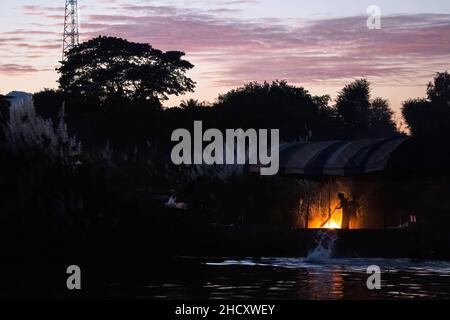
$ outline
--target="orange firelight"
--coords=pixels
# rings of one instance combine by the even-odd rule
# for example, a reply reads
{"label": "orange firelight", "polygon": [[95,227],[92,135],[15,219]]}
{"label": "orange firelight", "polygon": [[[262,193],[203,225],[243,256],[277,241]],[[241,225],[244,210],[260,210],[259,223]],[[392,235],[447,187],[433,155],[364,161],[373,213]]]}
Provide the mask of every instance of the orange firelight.
{"label": "orange firelight", "polygon": [[330,221],[322,228],[329,229],[340,229],[341,227],[342,226],[335,221]]}
{"label": "orange firelight", "polygon": [[322,225],[327,218],[327,215],[323,214],[316,214],[312,215],[312,217],[309,221],[309,228],[314,229],[341,229],[342,216],[342,212],[335,212],[332,216],[330,220],[323,226]]}

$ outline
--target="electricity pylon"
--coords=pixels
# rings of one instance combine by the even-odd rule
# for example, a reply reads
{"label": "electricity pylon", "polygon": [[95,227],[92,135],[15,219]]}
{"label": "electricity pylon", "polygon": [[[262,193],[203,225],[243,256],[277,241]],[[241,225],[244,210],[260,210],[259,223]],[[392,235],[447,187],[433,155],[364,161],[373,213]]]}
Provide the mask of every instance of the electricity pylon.
{"label": "electricity pylon", "polygon": [[79,44],[79,39],[78,16],[78,9],[77,0],[65,0],[65,19],[64,24],[63,47],[63,51],[62,56],[63,60],[65,60],[67,52],[71,49]]}

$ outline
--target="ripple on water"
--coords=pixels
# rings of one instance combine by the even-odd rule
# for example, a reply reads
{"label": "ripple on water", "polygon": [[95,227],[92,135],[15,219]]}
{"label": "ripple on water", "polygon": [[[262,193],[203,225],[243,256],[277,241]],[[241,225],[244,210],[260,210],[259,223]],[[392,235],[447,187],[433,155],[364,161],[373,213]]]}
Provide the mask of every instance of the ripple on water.
{"label": "ripple on water", "polygon": [[[234,290],[242,290],[246,288],[246,295],[265,298],[263,292],[270,292],[270,298],[291,299],[299,299],[319,297],[321,299],[367,299],[378,298],[411,299],[415,298],[422,299],[438,298],[450,299],[450,262],[435,261],[415,263],[407,259],[330,259],[326,261],[316,262],[301,258],[262,258],[257,260],[251,259],[226,259],[205,264],[212,269],[219,266],[224,267],[223,271],[229,273],[228,281],[232,280],[234,272],[245,272],[247,278],[238,280],[248,281]],[[369,265],[378,265],[382,270],[382,290],[375,292],[367,290],[365,282],[368,276],[366,270]],[[227,286],[223,282],[222,289]]]}

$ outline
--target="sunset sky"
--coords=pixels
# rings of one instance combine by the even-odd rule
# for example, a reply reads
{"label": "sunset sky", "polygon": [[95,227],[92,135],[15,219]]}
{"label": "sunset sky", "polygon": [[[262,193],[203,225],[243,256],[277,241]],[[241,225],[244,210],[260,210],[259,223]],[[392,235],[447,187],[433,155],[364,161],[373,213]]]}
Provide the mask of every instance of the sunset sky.
{"label": "sunset sky", "polygon": [[[189,74],[197,83],[196,93],[172,99],[166,105],[172,105],[191,97],[212,102],[218,94],[250,81],[283,79],[306,88],[313,94],[334,94],[354,78],[367,77],[373,84],[373,95],[386,97],[397,111],[405,98],[424,96],[427,82],[431,80],[435,72],[450,69],[450,1],[446,0],[377,0],[306,1],[292,0],[172,0],[162,1],[128,0],[79,0],[80,12],[80,33],[83,41],[98,35],[120,36],[136,42],[147,42],[162,50],[179,50],[187,52],[187,58],[196,66]],[[31,91],[56,87],[57,74],[55,70],[61,57],[64,0],[16,0],[1,2],[0,19],[0,93],[4,94],[12,90]],[[369,30],[366,26],[368,5],[378,5],[382,11],[382,30]]]}

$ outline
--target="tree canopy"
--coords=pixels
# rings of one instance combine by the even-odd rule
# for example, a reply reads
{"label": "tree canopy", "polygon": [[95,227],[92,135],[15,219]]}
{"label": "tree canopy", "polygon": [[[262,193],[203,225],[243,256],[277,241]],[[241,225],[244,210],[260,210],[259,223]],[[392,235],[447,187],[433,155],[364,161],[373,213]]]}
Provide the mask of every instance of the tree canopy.
{"label": "tree canopy", "polygon": [[428,84],[427,93],[427,98],[409,99],[403,103],[402,112],[404,118],[412,134],[416,135],[431,134],[443,134],[448,135],[448,129],[450,125],[450,74],[447,72],[437,73],[433,81]]}
{"label": "tree canopy", "polygon": [[388,101],[380,98],[371,99],[370,88],[370,83],[365,79],[359,79],[345,86],[339,94],[336,100],[336,110],[342,122],[346,138],[352,138],[385,137],[398,133],[393,118],[393,112],[390,108]]}
{"label": "tree canopy", "polygon": [[207,104],[199,102],[198,100],[194,99],[190,98],[192,99],[189,99],[181,101],[180,105],[180,109],[181,108],[185,110],[194,110],[198,108],[202,108],[207,106],[205,105]]}
{"label": "tree canopy", "polygon": [[128,102],[161,106],[161,101],[167,100],[169,95],[178,95],[193,91],[195,84],[193,80],[186,76],[186,72],[194,67],[191,63],[183,59],[184,53],[179,51],[171,51],[165,52],[155,49],[150,44],[135,43],[119,38],[101,36],[78,45],[70,50],[58,71],[60,75],[59,81],[60,89],[73,97],[78,97],[85,101],[96,103],[103,106],[109,103],[119,103]]}
{"label": "tree canopy", "polygon": [[441,73],[437,73],[433,81],[428,84],[427,92],[428,100],[434,104],[441,107],[450,108],[450,74],[446,71]]}
{"label": "tree canopy", "polygon": [[[387,101],[380,98],[370,99],[369,83],[363,79],[344,87],[334,106],[330,96],[313,96],[305,88],[279,81],[259,83],[255,82],[248,83],[219,96],[216,102],[210,105],[191,99],[181,101],[178,108],[166,108],[163,112],[155,113],[149,108],[138,108],[131,112],[111,112],[106,116],[101,113],[96,113],[86,117],[89,107],[82,103],[71,106],[66,110],[67,120],[70,128],[83,140],[93,141],[93,136],[104,142],[108,140],[128,147],[130,141],[145,144],[147,140],[158,141],[163,145],[169,139],[171,132],[177,128],[190,128],[194,120],[202,120],[205,128],[225,129],[230,128],[280,129],[281,139],[285,141],[295,141],[300,139],[319,140],[389,137],[397,133],[396,126],[393,120],[393,113]],[[34,96],[38,113],[45,118],[58,118],[63,97],[57,92],[46,90]]]}
{"label": "tree canopy", "polygon": [[262,83],[252,82],[219,96],[218,101],[215,107],[222,111],[225,116],[230,118],[230,123],[237,123],[237,125],[245,127],[264,128],[280,128],[283,139],[288,140],[308,137],[311,132],[315,138],[328,137],[333,130],[330,115],[326,112],[328,106],[329,100],[328,96],[319,97],[313,96],[306,90],[302,87],[291,85],[284,81],[275,81],[271,83],[267,82]]}

